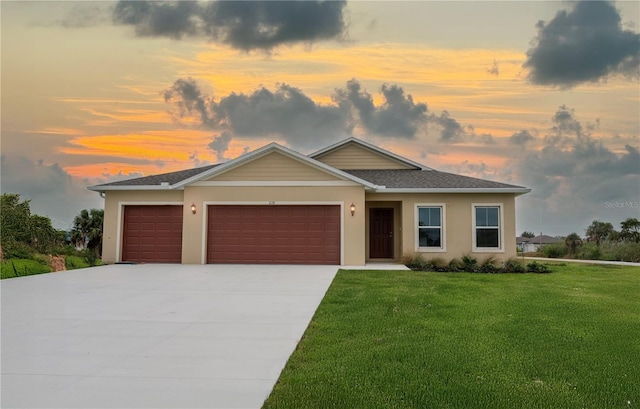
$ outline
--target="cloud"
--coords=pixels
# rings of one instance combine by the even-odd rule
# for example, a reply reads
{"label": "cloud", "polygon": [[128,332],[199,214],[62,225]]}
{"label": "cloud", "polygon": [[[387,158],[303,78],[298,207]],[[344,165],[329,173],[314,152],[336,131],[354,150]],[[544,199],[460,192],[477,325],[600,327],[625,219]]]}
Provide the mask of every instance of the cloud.
{"label": "cloud", "polygon": [[186,1],[165,2],[153,1],[119,1],[113,12],[113,24],[132,26],[137,36],[146,37],[165,37],[175,39],[191,36],[205,37],[241,50],[248,51],[256,49],[270,50],[281,45],[304,42],[311,43],[321,40],[340,39],[346,34],[346,27],[343,14],[346,1],[216,1],[208,2]]}
{"label": "cloud", "polygon": [[640,60],[640,35],[628,30],[623,30],[621,26],[621,17],[612,3],[604,1],[583,1],[576,2],[571,11],[561,10],[548,24],[540,20],[537,24],[538,33],[533,47],[528,50],[524,67],[529,69],[528,79],[535,84],[569,88],[585,82],[597,82],[615,74],[632,75],[637,77]]}
{"label": "cloud", "polygon": [[492,65],[491,67],[487,69],[487,72],[492,75],[499,76],[499,66],[497,62],[497,61],[494,60]]}
{"label": "cloud", "polygon": [[192,78],[186,79],[177,79],[169,89],[165,90],[163,94],[165,102],[174,102],[178,109],[180,117],[191,116],[197,114],[199,120],[204,124],[208,124],[210,120],[209,116],[208,107],[212,102],[208,97],[204,96],[198,84]]}
{"label": "cloud", "polygon": [[250,2],[240,1],[217,1],[209,3],[203,12],[204,30],[207,35],[214,39],[242,50],[263,49],[268,50],[282,44],[332,39],[340,38],[344,33],[346,28],[343,17],[343,11],[346,1],[254,1]]}
{"label": "cloud", "polygon": [[[280,137],[292,146],[298,148],[316,148],[352,135],[356,126],[369,135],[408,139],[414,139],[419,135],[426,135],[428,125],[435,127],[440,134],[440,141],[450,142],[462,140],[465,135],[464,127],[445,111],[439,116],[428,112],[427,104],[417,102],[398,85],[383,84],[380,89],[383,99],[380,105],[375,104],[372,96],[354,79],[347,82],[346,87],[335,89],[331,104],[316,103],[301,90],[288,84],[277,84],[274,91],[262,87],[250,93],[231,93],[217,100],[205,94],[195,80],[189,78],[176,80],[173,85],[163,92],[165,102],[175,104],[177,117],[194,119],[201,127],[223,132],[208,146],[219,155],[224,154],[233,136],[261,138],[268,137]],[[494,143],[490,134],[477,136],[482,143]]]}
{"label": "cloud", "polygon": [[108,13],[103,4],[99,3],[84,3],[82,4],[75,4],[66,16],[56,21],[55,24],[59,25],[66,28],[87,28],[106,23],[108,19]]}
{"label": "cloud", "polygon": [[[353,126],[346,112],[335,105],[325,105],[314,102],[299,89],[286,84],[278,84],[274,92],[262,86],[251,94],[233,93],[223,97],[218,101],[203,95],[195,81],[190,79],[176,81],[173,86],[164,92],[165,101],[175,103],[182,117],[189,116],[197,118],[202,125],[210,129],[225,131],[235,136],[262,138],[268,136],[280,137],[293,146],[304,148],[314,148],[330,142],[339,140],[351,134]],[[214,151],[224,148],[224,141],[230,141],[230,137],[222,134],[223,138],[218,144],[214,139]]]}
{"label": "cloud", "polygon": [[509,138],[509,142],[512,144],[524,146],[529,142],[536,139],[535,138],[535,137],[530,131],[526,130],[522,130],[520,131],[512,134]]}
{"label": "cloud", "polygon": [[[522,213],[526,219],[532,220],[531,211],[541,218],[539,214],[544,208],[545,226],[557,225],[559,229],[571,221],[574,226],[567,229],[575,230],[575,224],[581,225],[597,218],[609,219],[613,217],[625,218],[623,214],[607,214],[606,203],[637,201],[640,182],[640,154],[637,148],[627,144],[622,154],[617,154],[608,148],[603,141],[592,136],[576,118],[574,111],[562,105],[553,116],[554,124],[544,139],[542,148],[538,151],[527,151],[511,164],[513,172],[520,175],[520,182],[531,188],[532,192],[521,199],[528,204]],[[571,231],[557,231],[566,234]]]}
{"label": "cloud", "polygon": [[444,142],[449,142],[461,140],[464,135],[464,130],[460,123],[453,118],[452,119],[447,111],[443,111],[440,116],[432,116],[434,122],[439,125],[442,129],[440,137],[440,140]]}
{"label": "cloud", "polygon": [[23,157],[13,155],[9,156],[1,155],[0,164],[2,177],[1,182],[1,189],[3,193],[19,193],[23,199],[31,199],[31,213],[50,217],[55,228],[66,229],[72,227],[73,219],[82,209],[97,208],[103,208],[103,201],[97,193],[88,191],[86,181],[79,180],[72,177],[57,164],[46,165],[42,160],[36,161]]}
{"label": "cloud", "polygon": [[343,107],[351,106],[357,114],[363,126],[369,131],[378,135],[410,138],[414,138],[419,128],[427,123],[429,119],[427,105],[423,103],[415,103],[411,94],[405,96],[404,89],[396,85],[383,84],[380,89],[385,101],[381,106],[375,107],[372,97],[366,90],[362,90],[360,84],[357,80],[353,79],[347,82],[346,88],[337,90],[333,97],[336,102]]}
{"label": "cloud", "polygon": [[210,149],[216,153],[218,162],[225,161],[224,154],[228,149],[230,141],[231,142],[233,135],[229,132],[225,131],[218,135],[213,138],[212,142],[208,144],[209,149]]}
{"label": "cloud", "polygon": [[113,24],[128,25],[133,26],[137,36],[146,37],[167,37],[175,39],[180,39],[184,36],[188,35],[192,36],[197,33],[197,25],[196,18],[199,12],[198,2],[191,1],[165,2],[143,1],[119,1],[113,11]]}

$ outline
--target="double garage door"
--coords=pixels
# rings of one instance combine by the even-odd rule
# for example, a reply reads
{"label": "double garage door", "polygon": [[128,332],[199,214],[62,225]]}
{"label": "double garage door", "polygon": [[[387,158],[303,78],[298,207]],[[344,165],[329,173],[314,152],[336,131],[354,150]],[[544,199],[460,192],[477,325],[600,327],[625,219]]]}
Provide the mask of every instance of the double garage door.
{"label": "double garage door", "polygon": [[[248,205],[208,206],[206,256],[206,263],[286,264],[340,264],[340,227],[340,205],[284,205],[270,206]],[[182,248],[182,206],[125,206],[122,261],[180,263]]]}

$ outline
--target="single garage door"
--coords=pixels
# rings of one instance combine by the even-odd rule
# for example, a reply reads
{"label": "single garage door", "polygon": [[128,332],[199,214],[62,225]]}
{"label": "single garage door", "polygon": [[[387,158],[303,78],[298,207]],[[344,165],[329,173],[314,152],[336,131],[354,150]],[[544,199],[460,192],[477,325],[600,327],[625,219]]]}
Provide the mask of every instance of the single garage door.
{"label": "single garage door", "polygon": [[207,263],[284,264],[340,264],[340,206],[328,205],[277,205],[271,206],[249,205],[217,205],[208,207],[208,224]]}
{"label": "single garage door", "polygon": [[179,205],[126,205],[124,209],[124,220],[122,254],[122,261],[127,262],[172,263],[180,263],[182,251],[183,206]]}

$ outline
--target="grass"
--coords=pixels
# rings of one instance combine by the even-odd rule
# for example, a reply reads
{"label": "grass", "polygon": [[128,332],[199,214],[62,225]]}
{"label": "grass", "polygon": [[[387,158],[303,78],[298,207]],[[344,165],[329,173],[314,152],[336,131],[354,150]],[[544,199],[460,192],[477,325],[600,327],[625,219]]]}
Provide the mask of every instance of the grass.
{"label": "grass", "polygon": [[553,267],[554,274],[504,274],[498,275],[455,273],[366,271],[340,271],[336,277],[297,348],[289,360],[264,408],[589,408],[595,409],[640,407],[640,268],[590,265],[562,265]]}
{"label": "grass", "polygon": [[65,259],[65,265],[68,271],[69,270],[91,267],[91,265],[87,260],[85,257],[75,256],[66,256]]}
{"label": "grass", "polygon": [[44,273],[48,273],[52,271],[51,267],[39,260],[23,259],[12,259],[8,260],[2,260],[0,263],[0,273],[1,279],[11,278]]}
{"label": "grass", "polygon": [[[35,259],[16,259],[2,260],[0,263],[0,267],[1,279],[20,277],[39,274],[48,273],[53,271],[49,265],[47,256],[37,255]],[[65,256],[65,266],[67,270],[77,269],[91,267],[91,265],[85,257],[77,256]],[[97,260],[97,265],[101,264],[101,260]]]}

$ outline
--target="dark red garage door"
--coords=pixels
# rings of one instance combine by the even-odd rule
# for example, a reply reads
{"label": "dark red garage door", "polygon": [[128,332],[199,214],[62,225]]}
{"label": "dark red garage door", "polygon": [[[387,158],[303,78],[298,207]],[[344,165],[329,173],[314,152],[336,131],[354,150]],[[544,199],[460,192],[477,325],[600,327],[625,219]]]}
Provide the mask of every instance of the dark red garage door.
{"label": "dark red garage door", "polygon": [[182,239],[183,207],[179,205],[126,205],[124,209],[124,221],[122,255],[122,262],[181,263]]}
{"label": "dark red garage door", "polygon": [[245,205],[208,206],[208,228],[207,263],[298,264],[340,264],[340,206],[312,205],[281,205],[269,206],[249,205]]}

